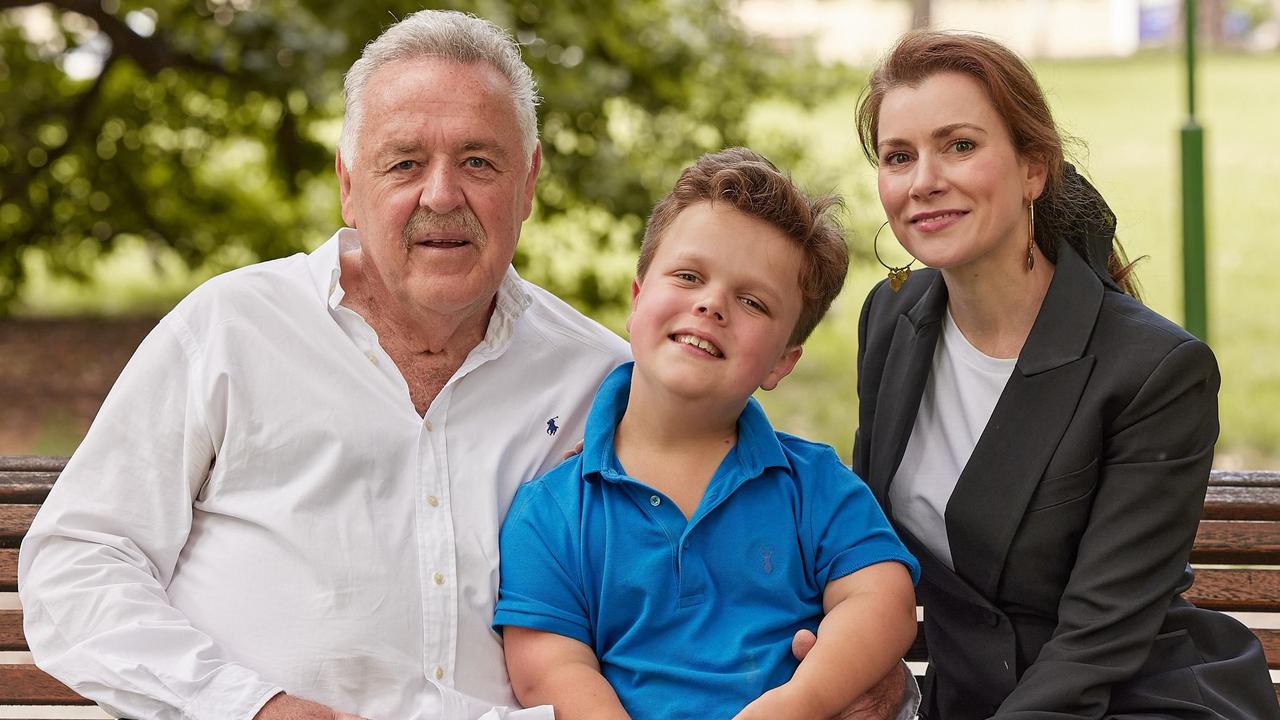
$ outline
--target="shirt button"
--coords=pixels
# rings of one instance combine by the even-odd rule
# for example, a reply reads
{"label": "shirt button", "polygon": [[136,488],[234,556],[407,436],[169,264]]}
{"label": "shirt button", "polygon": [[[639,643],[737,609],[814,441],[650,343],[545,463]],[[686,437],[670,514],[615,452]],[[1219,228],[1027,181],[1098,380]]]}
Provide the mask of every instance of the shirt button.
{"label": "shirt button", "polygon": [[445,581],[445,578],[443,574],[439,572],[436,572],[433,577],[435,584],[439,585],[443,585]]}
{"label": "shirt button", "polygon": [[427,420],[425,424],[426,429],[429,433],[433,430],[433,426],[431,421]]}
{"label": "shirt button", "polygon": [[438,507],[440,503],[436,496],[432,495],[433,496],[428,496],[427,500],[428,504],[432,507]]}
{"label": "shirt button", "polygon": [[435,669],[434,673],[437,680],[441,680],[444,678],[445,672],[443,667],[437,666]]}
{"label": "shirt button", "polygon": [[651,506],[658,507],[661,503],[661,498],[657,495],[652,495],[649,500]]}
{"label": "shirt button", "polygon": [[365,355],[372,364],[377,365],[378,361],[377,356],[373,352],[369,352]]}

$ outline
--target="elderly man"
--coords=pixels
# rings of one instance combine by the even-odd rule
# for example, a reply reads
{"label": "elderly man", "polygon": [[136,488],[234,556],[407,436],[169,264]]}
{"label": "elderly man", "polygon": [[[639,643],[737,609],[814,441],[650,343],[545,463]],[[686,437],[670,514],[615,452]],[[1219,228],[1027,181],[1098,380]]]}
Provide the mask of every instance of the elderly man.
{"label": "elderly man", "polygon": [[231,272],[204,284],[161,321],[132,358],[30,530],[21,550],[19,580],[29,643],[39,666],[118,716],[201,720],[365,717],[381,719],[476,717],[489,706],[513,704],[498,636],[489,628],[497,586],[499,525],[517,484],[549,468],[579,436],[597,382],[628,353],[622,340],[515,274],[510,265],[522,221],[529,216],[539,164],[533,79],[510,38],[490,23],[457,13],[426,11],[406,17],[369,45],[345,78],[346,114],[336,165],[345,227],[316,251]]}

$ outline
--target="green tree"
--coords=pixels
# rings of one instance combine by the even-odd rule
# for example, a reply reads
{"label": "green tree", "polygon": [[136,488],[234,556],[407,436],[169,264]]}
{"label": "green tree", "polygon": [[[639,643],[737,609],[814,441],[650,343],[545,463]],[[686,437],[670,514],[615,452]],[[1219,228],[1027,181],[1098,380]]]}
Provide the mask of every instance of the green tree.
{"label": "green tree", "polygon": [[[8,311],[23,280],[25,248],[42,249],[54,273],[83,278],[97,258],[127,237],[142,238],[152,248],[172,247],[189,267],[228,267],[313,247],[338,224],[331,146],[341,114],[341,75],[366,43],[391,22],[421,6],[413,2],[334,3],[328,0],[54,0],[46,3],[0,0],[0,314]],[[705,151],[741,141],[748,102],[785,88],[790,95],[815,96],[818,85],[805,81],[807,68],[750,42],[727,13],[728,0],[471,0],[436,5],[476,13],[510,29],[524,46],[546,102],[539,108],[545,159],[534,226],[539,242],[523,242],[516,262],[527,275],[588,308],[608,312],[625,306],[630,257],[644,217],[683,164]]]}

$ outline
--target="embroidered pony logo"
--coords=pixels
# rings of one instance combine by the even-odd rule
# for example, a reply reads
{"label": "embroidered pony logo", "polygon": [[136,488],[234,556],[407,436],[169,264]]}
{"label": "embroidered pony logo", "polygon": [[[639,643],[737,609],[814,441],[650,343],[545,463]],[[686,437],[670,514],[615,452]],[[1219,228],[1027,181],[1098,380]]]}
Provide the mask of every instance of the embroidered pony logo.
{"label": "embroidered pony logo", "polygon": [[550,436],[554,436],[560,428],[556,424],[556,420],[559,418],[556,416],[551,418],[546,421],[546,433]]}

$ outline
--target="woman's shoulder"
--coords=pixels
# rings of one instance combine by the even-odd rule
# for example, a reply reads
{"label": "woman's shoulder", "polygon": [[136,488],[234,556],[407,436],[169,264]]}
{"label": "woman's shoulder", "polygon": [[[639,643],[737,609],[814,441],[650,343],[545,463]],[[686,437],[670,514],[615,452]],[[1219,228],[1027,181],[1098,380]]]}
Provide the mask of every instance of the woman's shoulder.
{"label": "woman's shoulder", "polygon": [[1096,350],[1121,358],[1127,358],[1129,362],[1143,358],[1158,361],[1177,349],[1181,352],[1202,356],[1207,362],[1214,363],[1212,351],[1202,342],[1183,328],[1131,296],[1117,292],[1106,292],[1100,307],[1092,344]]}

